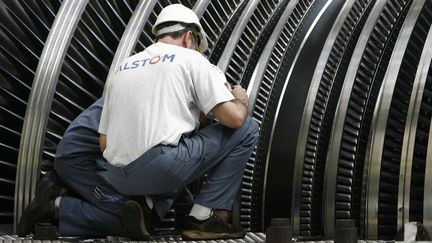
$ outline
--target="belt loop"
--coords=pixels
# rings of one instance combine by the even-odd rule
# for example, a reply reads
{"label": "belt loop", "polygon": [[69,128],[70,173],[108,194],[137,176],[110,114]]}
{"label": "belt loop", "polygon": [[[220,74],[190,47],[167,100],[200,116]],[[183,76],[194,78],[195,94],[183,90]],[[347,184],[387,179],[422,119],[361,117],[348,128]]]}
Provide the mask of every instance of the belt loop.
{"label": "belt loop", "polygon": [[161,153],[165,153],[166,152],[173,147],[171,146],[173,145],[166,145],[160,144]]}
{"label": "belt loop", "polygon": [[124,166],[120,168],[120,170],[122,174],[122,175],[127,177],[128,175],[128,174],[125,168],[128,166]]}

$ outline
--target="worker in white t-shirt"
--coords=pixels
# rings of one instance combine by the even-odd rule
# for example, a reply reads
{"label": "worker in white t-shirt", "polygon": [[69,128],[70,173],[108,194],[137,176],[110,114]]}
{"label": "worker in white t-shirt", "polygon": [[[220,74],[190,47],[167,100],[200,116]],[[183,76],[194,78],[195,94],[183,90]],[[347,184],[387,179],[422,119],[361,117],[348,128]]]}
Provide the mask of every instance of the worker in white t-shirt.
{"label": "worker in white t-shirt", "polygon": [[[207,173],[207,178],[195,200],[190,213],[186,218],[182,232],[183,239],[199,240],[204,239],[241,238],[245,236],[245,232],[241,227],[230,225],[229,218],[233,202],[238,192],[246,163],[257,141],[258,135],[258,124],[247,115],[248,98],[245,89],[238,85],[232,87],[228,84],[222,71],[210,63],[202,54],[208,47],[205,33],[195,13],[181,4],[173,4],[163,9],[157,19],[152,32],[157,36],[156,43],[151,45],[144,51],[125,59],[119,66],[107,84],[104,104],[99,128],[101,149],[110,166],[99,174],[120,193],[127,196],[146,196],[145,204],[130,200],[123,209],[123,217],[128,237],[139,240],[149,239],[152,225],[150,215],[152,210],[162,218],[171,205],[162,199],[166,194],[171,202],[176,193],[190,183]],[[218,122],[194,133],[199,123],[200,112],[216,119]]]}

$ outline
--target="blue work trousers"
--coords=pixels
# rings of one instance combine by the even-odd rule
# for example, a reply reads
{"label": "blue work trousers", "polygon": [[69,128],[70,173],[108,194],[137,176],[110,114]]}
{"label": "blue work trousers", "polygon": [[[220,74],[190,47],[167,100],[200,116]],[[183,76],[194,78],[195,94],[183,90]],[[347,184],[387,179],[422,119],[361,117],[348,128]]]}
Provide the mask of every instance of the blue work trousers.
{"label": "blue work trousers", "polygon": [[123,196],[114,190],[96,175],[95,171],[99,171],[109,163],[105,162],[97,162],[94,160],[87,160],[56,170],[59,177],[68,189],[74,193],[76,197],[66,196],[61,198],[59,210],[59,234],[64,235],[93,236],[119,235],[120,236],[124,234],[124,227],[121,218],[121,213],[127,197]]}
{"label": "blue work trousers", "polygon": [[[123,207],[125,203],[129,198],[120,194],[109,185],[97,175],[97,171],[105,170],[109,164],[102,158],[95,160],[85,160],[56,170],[59,177],[66,187],[76,195],[72,196],[66,196],[61,199],[59,210],[59,231],[60,235],[97,236],[102,236],[113,235],[120,236],[124,235],[124,226],[121,217]],[[169,193],[150,196],[153,201],[164,208],[169,207],[178,199],[184,203],[191,203],[193,199],[192,195],[186,187],[181,190],[175,190]]]}
{"label": "blue work trousers", "polygon": [[[166,194],[177,191],[207,173],[206,180],[194,202],[213,209],[224,209],[231,210],[235,198],[239,189],[246,164],[257,142],[259,131],[258,123],[248,116],[240,129],[231,129],[217,123],[203,129],[191,136],[183,136],[177,146],[160,145],[156,146],[131,163],[123,167],[109,165],[106,171],[102,171],[98,174],[123,195],[134,196]],[[160,216],[164,215],[171,205],[154,202],[156,211]]]}

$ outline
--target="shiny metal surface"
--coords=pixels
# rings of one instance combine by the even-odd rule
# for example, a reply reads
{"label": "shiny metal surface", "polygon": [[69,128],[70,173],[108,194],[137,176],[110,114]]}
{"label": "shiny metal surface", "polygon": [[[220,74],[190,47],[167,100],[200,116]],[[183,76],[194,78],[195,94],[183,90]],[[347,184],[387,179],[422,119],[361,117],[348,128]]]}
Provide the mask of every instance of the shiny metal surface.
{"label": "shiny metal surface", "polygon": [[[299,0],[291,0],[282,14],[282,16],[279,20],[277,25],[271,35],[269,41],[265,47],[263,52],[255,68],[254,73],[252,77],[247,90],[249,97],[249,114],[252,114],[256,104],[258,91],[264,78],[264,74],[267,66],[271,60],[270,60],[272,53],[274,56],[273,50],[279,39],[284,27],[292,13],[296,5]],[[274,57],[276,62],[280,61],[280,54]],[[263,91],[264,93],[268,93],[268,91]],[[281,50],[277,50],[278,53]]]}
{"label": "shiny metal surface", "polygon": [[[19,152],[21,134],[27,103],[31,90],[32,83],[45,42],[49,34],[49,28],[53,25],[55,15],[58,11],[61,4],[56,2],[52,4],[43,2],[13,1],[6,1],[0,5],[1,26],[0,31],[1,35],[0,48],[0,135],[0,206],[0,225],[10,223],[12,228],[12,223],[14,219],[14,200],[16,181],[17,160]],[[28,14],[28,10],[33,8],[38,7]],[[16,11],[16,9],[21,9],[24,11]]]}
{"label": "shiny metal surface", "polygon": [[[234,205],[234,222],[251,231],[264,231],[273,217],[290,217],[295,235],[302,239],[332,238],[335,219],[353,219],[359,231],[359,238],[392,239],[403,223],[414,220],[423,222],[432,231],[431,167],[430,121],[432,117],[432,90],[429,86],[431,46],[432,2],[427,0],[270,0],[266,1],[252,0],[136,0],[106,1],[62,0],[56,1],[0,0],[0,226],[19,220],[22,209],[31,200],[40,173],[52,169],[56,148],[66,127],[84,109],[102,94],[107,78],[125,57],[145,49],[155,39],[150,30],[160,10],[169,4],[181,3],[194,9],[209,36],[210,49],[205,55],[222,69],[230,82],[240,84],[247,89],[250,101],[249,112],[260,125],[260,137],[256,148],[247,162],[238,201]],[[171,210],[165,223],[158,231],[175,230],[175,211]],[[263,242],[261,234],[249,233],[247,240],[225,242]],[[164,238],[167,242],[181,240]]]}
{"label": "shiny metal surface", "polygon": [[[432,56],[432,29],[429,29],[428,35],[426,41],[420,60],[413,86],[413,91],[410,100],[410,105],[407,114],[407,122],[405,127],[404,140],[401,162],[401,174],[403,174],[403,169],[405,169],[405,180],[401,180],[399,186],[403,188],[403,207],[404,213],[402,219],[402,223],[408,222],[410,218],[410,200],[411,184],[412,168],[415,164],[414,159],[415,154],[414,153],[416,141],[416,134],[418,130],[420,108],[422,104],[423,95],[426,95],[425,88],[426,83],[430,77],[430,71]],[[431,209],[429,208],[425,208],[424,213],[428,216]],[[429,223],[429,219],[426,219],[425,223]],[[403,164],[406,168],[402,168]]]}
{"label": "shiny metal surface", "polygon": [[233,53],[226,72],[227,81],[234,83],[240,83],[244,88],[249,87],[250,77],[257,63],[266,43],[287,5],[290,0],[273,0],[269,1],[259,1],[243,31]]}
{"label": "shiny metal surface", "polygon": [[234,51],[238,44],[238,42],[254,10],[257,6],[260,0],[250,0],[247,4],[241,15],[230,36],[229,40],[228,40],[219,60],[217,66],[225,73],[231,59]]}
{"label": "shiny metal surface", "polygon": [[108,73],[107,80],[105,87],[109,83],[110,77],[116,69],[121,62],[132,53],[139,38],[141,32],[150,15],[152,10],[156,4],[157,0],[141,0],[134,11],[132,17],[130,19],[121,39],[113,59]]}
{"label": "shiny metal surface", "polygon": [[[255,119],[259,121],[261,128],[264,121],[267,106],[274,83],[273,83],[281,63],[295,30],[298,28],[299,21],[301,21],[302,15],[311,3],[307,3],[298,1],[290,1],[282,14],[282,16],[275,28],[256,66],[248,87],[248,92],[250,99],[249,113],[253,115]],[[264,159],[264,163],[262,166],[264,171],[262,204],[263,206],[265,203],[265,193],[267,189],[267,172],[269,164]],[[261,208],[261,219],[263,219],[265,215],[264,207]],[[294,223],[293,225],[295,233],[296,225],[296,216],[293,216]]]}
{"label": "shiny metal surface", "polygon": [[[378,201],[379,195],[377,190],[373,189],[379,184],[382,160],[384,149],[385,133],[388,122],[392,98],[395,93],[394,91],[403,59],[407,50],[408,42],[412,33],[415,24],[425,1],[416,1],[411,7],[395,47],[386,72],[374,112],[371,129],[371,135],[369,136],[368,149],[365,162],[365,165],[368,169],[368,177],[367,188],[369,193],[377,193],[367,195],[369,205],[373,207],[373,200]],[[374,219],[378,218],[378,208],[376,207],[374,211],[371,208],[370,212],[374,212],[376,215],[369,215],[368,220],[376,221]],[[367,234],[371,237],[377,237],[377,235]],[[398,208],[402,208],[401,202],[399,202]],[[402,227],[401,226],[400,222],[398,222],[398,228]],[[402,211],[393,212],[396,213],[402,214]],[[398,219],[402,219],[402,215],[399,215]],[[398,192],[403,194],[403,191]]]}
{"label": "shiny metal surface", "polygon": [[198,0],[194,6],[193,7],[194,12],[196,13],[199,18],[203,15],[207,7],[211,0]]}
{"label": "shiny metal surface", "polygon": [[[276,155],[271,155],[270,151],[275,150],[280,142],[280,132],[276,133],[284,123],[290,131],[289,134],[293,139],[284,147],[291,152],[295,152],[290,145],[296,142],[299,135],[298,131],[301,126],[302,121],[294,122],[290,116],[298,117],[304,109],[305,101],[298,98],[296,102],[290,101],[290,97],[294,97],[297,94],[306,94],[308,90],[299,89],[296,84],[299,82],[304,83],[306,87],[310,87],[310,80],[314,77],[311,75],[306,75],[306,73],[313,74],[313,68],[309,70],[308,63],[315,65],[319,60],[319,55],[315,55],[314,48],[322,48],[325,44],[327,33],[331,31],[331,26],[324,27],[320,25],[323,22],[334,22],[338,15],[342,7],[342,2],[334,1],[327,1],[324,3],[316,2],[311,5],[310,9],[305,18],[311,18],[310,24],[302,27],[302,31],[305,37],[298,47],[298,51],[290,54],[293,57],[292,64],[288,69],[286,79],[281,90],[281,99],[279,99],[275,113],[275,118],[272,126],[269,149],[268,159]],[[293,182],[293,187],[301,188],[301,193],[299,197],[300,206],[298,208],[294,201],[291,206],[291,213],[294,220],[294,233],[303,236],[318,236],[322,235],[323,222],[322,221],[322,184],[320,181],[323,177],[313,175],[313,179],[305,175],[314,174],[302,172],[303,177],[301,186]],[[310,190],[313,192],[302,190],[309,186],[314,187],[321,187],[316,191]],[[297,188],[290,193],[297,196]],[[288,161],[295,160],[295,156],[291,156]],[[299,217],[299,225],[296,225],[297,217]],[[321,9],[315,13],[315,8]],[[286,132],[285,136],[289,135]],[[282,149],[280,146],[278,150]],[[303,185],[307,183],[307,186]]]}
{"label": "shiny metal surface", "polygon": [[[296,196],[293,197],[293,212],[298,211],[296,214],[300,215],[300,201],[301,197],[297,196],[302,191],[303,170],[305,159],[306,144],[309,128],[310,130],[311,121],[313,113],[314,104],[317,98],[318,89],[325,69],[328,64],[328,60],[334,44],[338,35],[351,8],[355,1],[346,1],[340,12],[340,13],[331,30],[322,51],[321,56],[317,64],[309,89],[305,107],[303,114],[297,147],[295,163],[294,186],[296,187]],[[327,232],[333,230],[334,224],[334,215],[329,214],[329,212],[334,212],[334,207],[331,211],[331,205],[324,204],[326,205],[325,217],[326,221],[325,226],[325,235],[331,237],[333,233]],[[325,190],[327,196],[332,195]]]}
{"label": "shiny metal surface", "polygon": [[[387,3],[384,1],[377,1],[373,8],[365,25],[355,48],[353,56],[349,65],[347,74],[346,75],[338,105],[336,114],[332,129],[332,135],[329,150],[327,157],[328,168],[338,168],[340,171],[340,163],[341,149],[344,144],[342,141],[343,137],[343,127],[346,126],[346,119],[351,119],[347,113],[349,103],[353,91],[352,90],[356,81],[360,65],[362,61],[362,57],[367,46],[369,39],[375,28],[377,20],[379,19],[382,12]],[[329,175],[328,178],[334,178],[331,180],[336,180],[336,178],[338,171],[333,171],[334,175]],[[368,228],[368,232],[370,232],[371,228],[374,223],[369,221],[367,224]],[[368,209],[372,211],[373,206],[368,203]],[[354,143],[358,143],[358,141],[351,141]],[[371,216],[368,216],[368,220],[370,220]],[[355,156],[354,154],[352,155],[345,155],[348,156]],[[373,199],[368,199],[372,201],[373,203]]]}
{"label": "shiny metal surface", "polygon": [[33,197],[36,184],[40,171],[41,145],[45,135],[45,130],[56,84],[57,82],[65,55],[74,31],[87,4],[89,0],[65,0],[62,5],[48,37],[37,68],[24,120],[17,166],[17,175],[15,191],[15,226],[20,217],[23,209]]}
{"label": "shiny metal surface", "polygon": [[[262,126],[265,114],[265,107],[269,97],[272,86],[273,78],[276,74],[277,70],[277,66],[281,61],[281,52],[284,52],[287,44],[286,42],[278,43],[277,42],[283,35],[284,41],[286,36],[283,32],[286,24],[298,3],[299,0],[293,0],[289,2],[271,35],[268,42],[265,47],[256,66],[247,90],[249,97],[249,109],[248,113]],[[252,211],[254,210],[252,203],[248,202],[244,202],[242,205],[241,225],[247,229],[251,228]],[[257,170],[256,159],[256,148],[253,154],[254,159],[245,167],[251,171]],[[261,209],[254,209],[260,212],[259,217],[263,218],[265,212]],[[266,179],[264,175],[262,191],[265,191],[266,187]],[[261,167],[267,165],[258,165]],[[260,200],[264,200],[263,196]]]}
{"label": "shiny metal surface", "polygon": [[[251,14],[249,19],[239,37],[230,59],[229,58],[225,74],[229,82],[241,84],[245,88],[250,86],[242,81],[242,77],[245,72],[250,72],[256,61],[253,57],[259,57],[263,45],[270,36],[264,35],[261,33],[271,33],[276,25],[276,21],[280,16],[288,1],[258,1],[257,5]],[[234,222],[238,223],[249,229],[256,216],[254,212],[256,207],[252,207],[252,202],[256,200],[258,194],[260,194],[260,183],[256,175],[259,174],[259,166],[256,166],[256,151],[254,151],[247,162],[241,186],[240,200],[235,204],[233,212],[239,211],[233,215]],[[231,47],[228,43],[226,48]],[[221,60],[225,59],[222,56]]]}
{"label": "shiny metal surface", "polygon": [[[424,202],[423,209],[424,213],[423,220],[423,224],[427,230],[428,232],[432,232],[432,210],[430,210],[432,207],[432,136],[429,135],[429,137],[427,151],[426,167],[425,169],[426,173],[425,174],[424,195]],[[429,134],[432,134],[432,125],[430,128]],[[432,28],[431,30],[429,33],[432,33]]]}
{"label": "shiny metal surface", "polygon": [[234,22],[231,22],[232,18],[239,14],[238,9],[245,3],[244,0],[219,0],[215,1],[211,1],[207,6],[205,11],[202,15],[200,22],[208,37],[208,49],[209,57],[211,60],[212,55],[219,54],[220,50],[215,51],[214,49],[221,40],[226,41],[229,37],[229,35],[221,38],[226,28],[230,23],[234,25]]}

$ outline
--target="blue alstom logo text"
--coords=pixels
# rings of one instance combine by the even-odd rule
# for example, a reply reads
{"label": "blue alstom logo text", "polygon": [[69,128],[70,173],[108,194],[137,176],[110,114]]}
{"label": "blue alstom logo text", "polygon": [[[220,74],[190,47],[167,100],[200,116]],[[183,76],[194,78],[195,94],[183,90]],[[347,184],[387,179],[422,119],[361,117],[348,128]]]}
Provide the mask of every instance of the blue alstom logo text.
{"label": "blue alstom logo text", "polygon": [[168,62],[173,62],[175,58],[175,54],[169,55],[171,54],[166,54],[162,55],[157,55],[150,58],[140,60],[136,60],[132,62],[126,62],[119,66],[118,71],[122,71],[127,70],[134,69],[142,67],[144,67],[147,65],[152,65],[156,64],[160,62],[165,62],[170,61]]}

